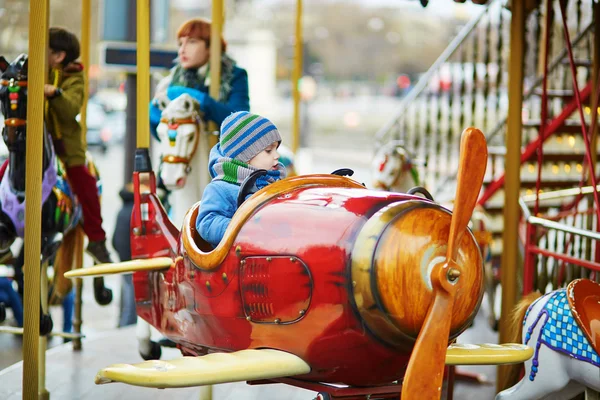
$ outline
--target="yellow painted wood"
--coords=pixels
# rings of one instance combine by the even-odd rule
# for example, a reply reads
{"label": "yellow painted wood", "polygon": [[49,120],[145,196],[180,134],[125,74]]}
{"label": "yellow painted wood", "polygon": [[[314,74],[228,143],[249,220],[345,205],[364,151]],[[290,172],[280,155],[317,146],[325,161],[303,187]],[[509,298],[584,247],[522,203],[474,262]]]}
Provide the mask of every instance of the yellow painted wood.
{"label": "yellow painted wood", "polygon": [[89,95],[89,78],[90,56],[90,49],[91,7],[91,0],[82,0],[81,29],[81,60],[84,67],[84,95],[82,104],[80,124],[82,129],[82,142],[87,145],[87,107]]}
{"label": "yellow painted wood", "polygon": [[24,292],[24,326],[25,332],[23,340],[23,399],[37,399],[43,389],[39,387],[39,374],[44,371],[39,366],[39,350],[40,276],[41,232],[42,167],[43,153],[43,138],[44,96],[43,92],[48,73],[47,67],[49,0],[30,0],[29,36],[28,99],[27,106],[28,126],[26,162],[27,166],[25,192],[27,198],[25,212],[25,224],[28,233],[24,240],[25,257],[24,272],[26,276]]}
{"label": "yellow painted wood", "polygon": [[[509,68],[509,103],[506,134],[505,181],[503,251],[501,259],[501,279],[502,295],[499,342],[507,342],[510,336],[509,327],[509,320],[517,299],[517,267],[520,262],[518,245],[519,237],[518,230],[520,218],[520,211],[518,202],[520,185],[520,165],[522,125],[524,39],[525,41],[525,7],[524,2],[513,2],[510,33],[510,40],[511,46]],[[504,368],[498,367],[497,382],[503,382]]]}
{"label": "yellow painted wood", "polygon": [[82,268],[66,272],[64,276],[68,278],[83,277],[100,276],[116,274],[131,273],[138,271],[144,271],[161,270],[169,267],[173,264],[173,260],[168,257],[160,257],[158,258],[133,260],[124,262],[105,264],[99,264],[92,267]]}
{"label": "yellow painted wood", "polygon": [[150,0],[138,0],[136,3],[137,17],[137,43],[136,58],[137,66],[136,97],[137,95],[136,114],[137,120],[136,124],[137,138],[136,142],[137,148],[148,148],[150,139],[149,124],[149,110],[148,106],[150,99]]}
{"label": "yellow painted wood", "polygon": [[175,388],[264,379],[269,379],[299,375],[309,373],[311,368],[304,360],[292,354],[277,350],[269,349],[252,349],[228,353],[213,353],[199,357],[185,357],[170,361],[155,360],[134,364],[115,364],[100,371],[96,377],[96,384],[103,384],[113,382],[120,382],[137,386],[157,388]]}
{"label": "yellow painted wood", "polygon": [[446,355],[446,365],[492,365],[521,363],[529,359],[533,356],[533,348],[525,345],[512,343],[506,344],[453,344],[449,346]]}
{"label": "yellow painted wood", "polygon": [[292,151],[296,153],[300,145],[300,97],[299,82],[302,76],[303,56],[303,30],[302,21],[303,7],[302,0],[296,0],[296,13],[295,36],[295,46],[294,69],[292,78],[293,100],[293,134]]}
{"label": "yellow painted wood", "polygon": [[[224,22],[224,9],[223,0],[212,0],[212,17],[210,38],[211,38],[209,51],[210,49],[210,80],[209,95],[214,99],[219,99],[220,88],[221,84],[221,61],[222,55],[221,40]],[[218,136],[210,135],[209,138],[209,148],[205,151],[209,151],[218,141]],[[213,121],[209,121],[208,128],[210,132],[214,132],[220,129]]]}

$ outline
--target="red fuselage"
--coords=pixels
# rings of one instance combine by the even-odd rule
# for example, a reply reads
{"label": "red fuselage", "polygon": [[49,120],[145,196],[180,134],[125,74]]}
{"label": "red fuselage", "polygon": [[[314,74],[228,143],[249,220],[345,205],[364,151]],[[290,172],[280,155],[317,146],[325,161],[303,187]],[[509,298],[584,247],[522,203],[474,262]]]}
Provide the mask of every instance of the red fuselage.
{"label": "red fuselage", "polygon": [[187,258],[181,241],[159,203],[148,195],[144,198],[151,203],[148,220],[153,227],[147,236],[132,236],[132,252],[135,259],[169,255],[176,260],[174,267],[162,272],[137,272],[134,278],[138,314],[179,345],[185,355],[200,355],[216,351],[232,351],[255,348],[271,348],[293,353],[307,362],[312,368],[311,373],[299,379],[355,385],[372,385],[389,383],[403,376],[410,354],[411,340],[406,343],[408,350],[384,343],[369,331],[356,308],[350,267],[351,255],[358,233],[370,216],[388,204],[417,198],[408,195],[353,189],[331,188],[300,188],[280,196],[257,209],[241,229],[225,260],[216,270],[206,271],[197,267]]}

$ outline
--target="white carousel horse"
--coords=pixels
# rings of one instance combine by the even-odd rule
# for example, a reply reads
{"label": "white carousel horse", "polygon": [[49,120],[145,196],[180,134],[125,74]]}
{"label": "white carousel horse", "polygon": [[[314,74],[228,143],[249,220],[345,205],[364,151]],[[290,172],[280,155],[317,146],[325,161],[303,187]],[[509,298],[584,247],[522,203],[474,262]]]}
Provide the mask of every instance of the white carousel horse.
{"label": "white carousel horse", "polygon": [[411,153],[403,146],[401,141],[391,141],[380,147],[376,153],[371,165],[372,169],[373,183],[374,188],[389,191],[405,193],[412,188],[420,185],[420,182],[417,167],[414,162],[415,160]]}
{"label": "white carousel horse", "polygon": [[[546,398],[566,399],[583,392],[587,388],[600,392],[600,359],[598,355],[600,327],[597,320],[600,315],[600,285],[588,279],[579,279],[570,283],[567,288],[559,289],[539,297],[535,295],[529,296],[519,303],[514,320],[515,325],[512,330],[522,337],[523,343],[534,348],[534,357],[525,363],[525,377],[514,386],[501,392],[496,396],[496,400],[510,399],[515,400],[525,399],[530,400]],[[505,387],[513,383],[518,374],[519,365],[509,367],[513,381],[503,385]]]}
{"label": "white carousel horse", "polygon": [[[170,211],[170,218],[176,226],[181,226],[186,212],[202,197],[203,189],[209,183],[208,166],[208,137],[204,132],[204,125],[202,121],[199,103],[191,96],[185,93],[170,101],[165,94],[156,99],[161,111],[161,119],[157,129],[161,159],[159,174],[165,186],[171,191],[169,195]],[[138,341],[138,350],[144,359],[155,359],[160,358],[160,346],[151,340],[151,327],[147,322],[138,317],[137,321],[136,334]]]}
{"label": "white carousel horse", "polygon": [[170,102],[166,96],[158,101],[159,106],[162,110],[161,121],[157,128],[157,133],[160,140],[159,146],[162,161],[159,173],[163,183],[171,192],[169,199],[171,206],[170,217],[176,226],[180,226],[186,213],[202,196],[203,189],[209,183],[209,176],[207,171],[208,161],[208,137],[204,133],[204,125],[202,121],[199,103],[193,97],[184,93]]}

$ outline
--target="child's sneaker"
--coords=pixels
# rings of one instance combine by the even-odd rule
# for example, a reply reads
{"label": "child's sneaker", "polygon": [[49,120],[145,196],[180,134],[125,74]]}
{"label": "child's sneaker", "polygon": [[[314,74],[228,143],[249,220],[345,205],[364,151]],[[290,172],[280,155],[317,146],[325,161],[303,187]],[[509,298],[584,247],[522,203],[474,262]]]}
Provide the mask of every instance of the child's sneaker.
{"label": "child's sneaker", "polygon": [[106,246],[106,240],[99,241],[90,241],[88,245],[86,250],[92,257],[96,263],[112,263],[110,255]]}

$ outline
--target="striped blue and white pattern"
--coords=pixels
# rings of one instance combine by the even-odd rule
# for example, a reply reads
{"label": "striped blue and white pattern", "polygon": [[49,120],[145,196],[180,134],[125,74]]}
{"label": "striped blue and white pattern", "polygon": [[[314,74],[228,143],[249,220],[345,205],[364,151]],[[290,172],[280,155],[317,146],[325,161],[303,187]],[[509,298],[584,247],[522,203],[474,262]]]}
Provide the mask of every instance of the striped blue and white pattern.
{"label": "striped blue and white pattern", "polygon": [[223,122],[221,126],[220,141],[220,147],[224,156],[247,163],[274,142],[281,142],[281,137],[276,127],[271,121],[264,117],[244,111],[230,114]]}

